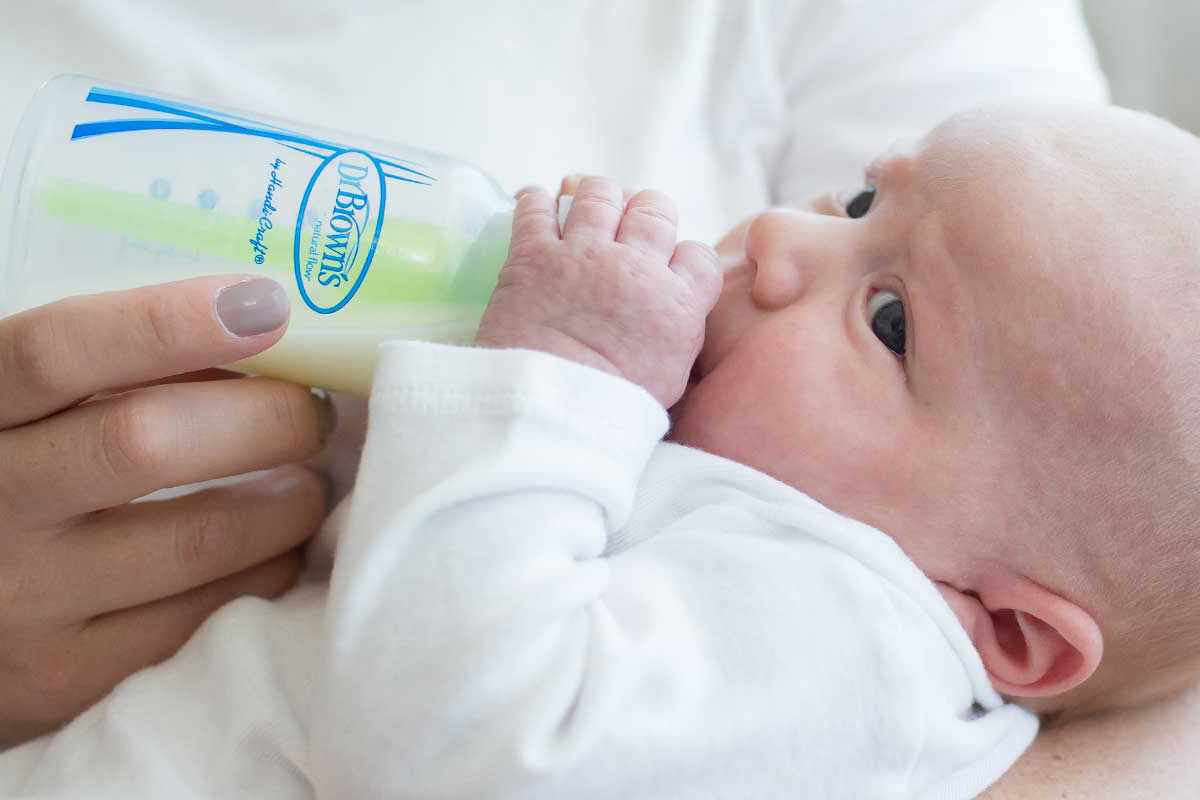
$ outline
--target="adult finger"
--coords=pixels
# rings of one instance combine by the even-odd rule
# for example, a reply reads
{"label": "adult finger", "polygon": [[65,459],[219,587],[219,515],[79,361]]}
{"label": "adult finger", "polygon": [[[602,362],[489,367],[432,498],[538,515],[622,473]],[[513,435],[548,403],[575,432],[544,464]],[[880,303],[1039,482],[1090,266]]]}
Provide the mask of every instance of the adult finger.
{"label": "adult finger", "polygon": [[245,570],[298,547],[318,529],[326,513],[325,480],[304,466],[288,465],[271,474],[242,483],[206,489],[179,498],[127,504],[87,518],[43,549],[47,556],[25,583],[55,588],[53,592],[31,601],[30,615],[60,620],[85,619],[118,610],[142,605],[182,593]]}
{"label": "adult finger", "polygon": [[674,271],[690,283],[698,303],[704,310],[706,314],[714,307],[720,296],[723,285],[723,273],[718,255],[709,245],[697,241],[687,240],[676,245],[669,266]]}
{"label": "adult finger", "polygon": [[643,190],[632,197],[627,204],[616,237],[617,241],[665,260],[670,258],[675,247],[677,235],[678,215],[676,204],[670,196],[656,190]]}
{"label": "adult finger", "polygon": [[278,597],[294,585],[304,562],[298,551],[290,552],[243,572],[163,600],[97,617],[84,626],[70,652],[72,658],[59,664],[54,682],[69,689],[75,699],[73,712],[77,714],[105,695],[120,680],[138,670],[158,663],[172,656],[213,612],[230,601],[245,596],[268,598]]}
{"label": "adult finger", "polygon": [[624,207],[621,188],[609,178],[589,176],[581,182],[572,202],[563,227],[563,240],[578,236],[588,236],[611,240],[615,237]]}
{"label": "adult finger", "polygon": [[245,374],[218,368],[209,368],[125,386],[117,387],[110,390],[103,390],[94,395],[89,400],[99,399],[150,386],[182,383],[203,382],[217,380],[224,380],[239,379],[247,377]]}
{"label": "adult finger", "polygon": [[294,463],[316,455],[336,421],[329,397],[287,382],[263,378],[154,386],[90,402],[40,421],[0,433],[0,517],[17,529],[31,529],[56,523],[82,513],[108,508],[165,488]]}
{"label": "adult finger", "polygon": [[242,275],[204,277],[124,291],[72,297],[0,319],[0,430],[50,415],[102,390],[141,383],[236,361],[264,350],[281,338],[290,310],[285,290],[271,279]]}

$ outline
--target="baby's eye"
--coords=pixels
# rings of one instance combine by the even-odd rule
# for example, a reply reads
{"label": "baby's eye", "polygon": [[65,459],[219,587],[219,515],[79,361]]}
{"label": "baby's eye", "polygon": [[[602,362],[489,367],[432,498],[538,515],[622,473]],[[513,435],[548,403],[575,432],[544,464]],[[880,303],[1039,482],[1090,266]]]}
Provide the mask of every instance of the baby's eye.
{"label": "baby's eye", "polygon": [[873,332],[892,352],[899,356],[904,356],[906,349],[906,328],[904,307],[902,302],[895,293],[887,290],[880,290],[871,297],[867,305],[867,313]]}
{"label": "baby's eye", "polygon": [[848,217],[853,219],[865,216],[871,205],[877,189],[873,186],[869,186],[857,192],[845,206],[845,212]]}

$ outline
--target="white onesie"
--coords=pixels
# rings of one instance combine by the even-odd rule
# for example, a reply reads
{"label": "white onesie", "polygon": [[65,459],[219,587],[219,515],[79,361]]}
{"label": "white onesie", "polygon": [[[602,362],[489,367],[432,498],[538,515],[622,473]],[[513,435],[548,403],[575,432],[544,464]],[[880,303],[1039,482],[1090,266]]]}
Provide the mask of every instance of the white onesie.
{"label": "white onesie", "polygon": [[1001,700],[991,687],[976,651],[935,587],[884,533],[827,509],[799,491],[738,463],[662,440],[669,418],[652,396],[627,381],[544,353],[391,341],[383,346],[363,459],[353,496],[332,522],[342,533],[331,582],[304,585],[278,603],[243,598],[218,611],[173,660],[136,675],[61,732],[0,755],[0,795],[5,797],[502,798],[655,798],[972,798],[1003,773],[1033,740],[1037,718]]}

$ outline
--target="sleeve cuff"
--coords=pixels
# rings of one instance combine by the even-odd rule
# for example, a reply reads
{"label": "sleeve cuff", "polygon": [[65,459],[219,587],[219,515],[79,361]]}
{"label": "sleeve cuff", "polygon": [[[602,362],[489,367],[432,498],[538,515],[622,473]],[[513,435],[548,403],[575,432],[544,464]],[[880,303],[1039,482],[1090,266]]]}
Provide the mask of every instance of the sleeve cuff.
{"label": "sleeve cuff", "polygon": [[648,391],[623,378],[544,352],[520,348],[502,349],[448,345],[421,341],[391,340],[381,343],[370,405],[401,409],[408,415],[431,415],[454,418],[533,419],[574,439],[605,450],[621,450],[623,456],[643,463],[670,427],[667,412]]}

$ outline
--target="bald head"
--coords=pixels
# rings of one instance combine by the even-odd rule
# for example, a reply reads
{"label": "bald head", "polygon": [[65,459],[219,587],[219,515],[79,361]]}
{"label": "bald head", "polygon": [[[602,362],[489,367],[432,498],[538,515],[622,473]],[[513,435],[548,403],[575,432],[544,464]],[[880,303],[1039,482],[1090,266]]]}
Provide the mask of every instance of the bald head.
{"label": "bald head", "polygon": [[1200,529],[1196,454],[1200,452],[1200,372],[1194,350],[1198,255],[1195,205],[1200,195],[1200,161],[1194,139],[1151,118],[1102,106],[987,110],[953,117],[913,149],[897,149],[873,163],[865,176],[874,189],[853,214],[830,194],[806,210],[769,209],[739,228],[740,258],[708,320],[695,383],[672,413],[675,441],[734,459],[797,487],[828,507],[884,530],[947,596],[998,686],[1014,697],[1052,697],[1089,683],[1098,665],[1139,663],[1147,675],[1173,658],[1180,628],[1200,615],[1194,530]]}
{"label": "bald head", "polygon": [[1200,636],[1184,637],[1200,610],[1194,588],[1200,577],[1200,262],[1200,147],[1195,138],[1149,115],[1092,105],[1047,109],[990,109],[957,116],[931,134],[922,151],[922,188],[940,208],[947,250],[963,267],[973,319],[968,350],[978,356],[967,366],[987,410],[974,418],[996,428],[987,441],[1004,443],[1007,488],[1001,491],[1009,536],[994,538],[994,554],[1084,605],[1100,620],[1112,648],[1093,686],[1119,671],[1140,672],[1191,659],[1163,652],[1177,647],[1200,654]]}

